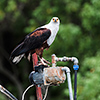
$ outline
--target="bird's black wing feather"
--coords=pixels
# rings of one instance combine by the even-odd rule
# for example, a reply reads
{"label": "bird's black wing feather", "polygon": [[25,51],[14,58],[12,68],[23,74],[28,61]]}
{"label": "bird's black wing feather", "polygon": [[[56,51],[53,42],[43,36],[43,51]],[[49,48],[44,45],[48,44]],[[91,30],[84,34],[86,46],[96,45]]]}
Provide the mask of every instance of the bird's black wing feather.
{"label": "bird's black wing feather", "polygon": [[43,43],[44,42],[50,37],[51,33],[52,32],[48,29],[44,28],[39,28],[37,29],[31,33],[26,36],[24,40],[25,41],[21,41],[23,42],[21,43],[12,51],[11,56],[12,57],[14,57],[22,54],[27,52],[31,50],[33,50],[37,48],[41,47],[41,46]]}

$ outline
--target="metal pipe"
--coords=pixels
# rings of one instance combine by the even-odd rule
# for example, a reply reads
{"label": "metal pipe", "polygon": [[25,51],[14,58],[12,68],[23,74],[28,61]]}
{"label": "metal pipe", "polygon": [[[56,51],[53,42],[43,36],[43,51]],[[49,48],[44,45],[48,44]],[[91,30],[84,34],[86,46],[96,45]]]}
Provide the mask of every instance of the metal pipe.
{"label": "metal pipe", "polygon": [[73,67],[74,71],[75,70],[74,83],[74,100],[77,100],[77,71],[79,68],[80,67],[76,64],[74,64]]}
{"label": "metal pipe", "polygon": [[73,64],[78,64],[78,59],[75,57],[64,57],[60,58],[56,57],[56,61],[63,61],[64,62],[69,61],[73,61],[75,63]]}
{"label": "metal pipe", "polygon": [[10,99],[15,100],[19,100],[17,98],[12,95],[9,91],[2,86],[0,84],[0,91],[10,98]]}
{"label": "metal pipe", "polygon": [[68,67],[64,67],[63,66],[62,71],[66,71],[67,76],[68,86],[69,90],[70,100],[74,100],[73,99],[72,86],[71,82],[70,69]]}
{"label": "metal pipe", "polygon": [[57,61],[61,61],[65,62],[70,61],[74,62],[74,64],[73,68],[75,71],[74,85],[74,100],[78,99],[77,98],[77,71],[79,68],[78,63],[78,59],[75,57],[69,57],[63,56],[65,57],[59,57],[59,58],[55,56],[57,55],[53,54],[52,57],[53,55],[52,60],[53,58],[52,62],[53,60],[52,64],[52,68],[53,66],[56,67],[56,63]]}
{"label": "metal pipe", "polygon": [[79,63],[77,58],[76,57],[72,57],[72,62],[73,60],[74,64],[78,64]]}
{"label": "metal pipe", "polygon": [[[38,85],[36,85],[36,92],[37,100],[44,100],[42,98],[42,94],[41,87]],[[32,54],[33,67],[33,70],[36,65],[37,67],[38,62],[38,58],[35,52],[34,54]]]}
{"label": "metal pipe", "polygon": [[52,67],[56,67],[56,55],[54,54],[52,54]]}
{"label": "metal pipe", "polygon": [[77,70],[75,70],[75,74],[74,85],[74,100],[77,100]]}

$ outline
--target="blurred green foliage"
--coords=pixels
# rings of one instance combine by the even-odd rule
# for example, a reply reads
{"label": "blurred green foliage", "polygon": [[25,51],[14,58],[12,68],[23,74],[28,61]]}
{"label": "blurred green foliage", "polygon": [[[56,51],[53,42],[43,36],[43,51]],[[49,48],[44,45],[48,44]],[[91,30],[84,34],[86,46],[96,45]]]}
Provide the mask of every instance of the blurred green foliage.
{"label": "blurred green foliage", "polygon": [[[5,50],[6,53],[2,53],[2,49],[0,49],[0,59],[2,59],[2,66],[9,71],[12,75],[17,76],[14,78],[18,77],[18,81],[22,88],[24,88],[24,89],[29,85],[28,78],[29,73],[32,71],[32,64],[31,64],[24,59],[17,65],[19,67],[13,66],[8,61],[9,57],[10,56],[6,57],[7,52],[9,56],[15,46],[22,40],[25,35],[31,32],[38,27],[47,23],[48,23],[53,16],[58,16],[61,21],[60,28],[56,38],[54,42],[48,51],[46,51],[45,49],[43,57],[51,61],[51,56],[54,52],[57,56],[74,56],[78,58],[79,62],[80,68],[78,72],[78,100],[100,100],[100,78],[99,80],[100,72],[100,60],[99,62],[100,56],[100,49],[99,45],[100,41],[100,9],[100,0],[0,0],[0,48],[3,48],[3,52]],[[66,83],[64,84],[63,84],[59,87],[50,87],[49,94],[47,99],[50,100],[64,100],[69,99],[68,88]],[[11,84],[15,84],[10,81],[5,79],[5,73],[4,75],[1,79],[0,84],[2,83],[19,98],[21,94],[18,94],[17,89]],[[30,91],[28,95],[29,97],[34,94],[35,97],[35,89]],[[72,75],[72,83],[74,78],[73,72],[74,72],[72,68],[71,67]],[[0,93],[0,100],[6,100],[1,95]],[[62,63],[58,63],[58,65],[67,65]],[[68,66],[72,67],[69,62],[68,64],[67,62]]]}
{"label": "blurred green foliage", "polygon": [[100,98],[99,92],[100,90],[100,81],[99,77],[100,73],[100,59],[99,61],[100,57],[100,53],[99,51],[96,55],[96,56],[89,58],[88,57],[84,59],[83,64],[82,62],[82,67],[80,71],[80,73],[81,73],[83,74],[79,74],[78,79],[79,80],[78,83],[78,100],[83,100],[85,99],[90,100],[88,99],[95,100],[99,100]]}
{"label": "blurred green foliage", "polygon": [[0,100],[6,100],[5,94],[4,96],[1,92],[0,95]]}

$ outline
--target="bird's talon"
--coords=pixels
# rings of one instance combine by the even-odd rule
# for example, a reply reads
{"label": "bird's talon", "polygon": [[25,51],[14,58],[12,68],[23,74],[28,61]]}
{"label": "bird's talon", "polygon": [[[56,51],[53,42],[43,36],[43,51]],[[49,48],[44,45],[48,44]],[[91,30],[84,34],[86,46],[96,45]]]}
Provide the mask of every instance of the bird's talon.
{"label": "bird's talon", "polygon": [[47,64],[52,64],[50,62],[46,60],[42,57],[42,60]]}

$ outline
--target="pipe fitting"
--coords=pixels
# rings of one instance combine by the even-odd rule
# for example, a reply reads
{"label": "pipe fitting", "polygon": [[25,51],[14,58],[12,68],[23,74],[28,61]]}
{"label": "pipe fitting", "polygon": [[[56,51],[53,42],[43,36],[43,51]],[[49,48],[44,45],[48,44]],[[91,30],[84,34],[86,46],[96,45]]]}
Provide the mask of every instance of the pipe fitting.
{"label": "pipe fitting", "polygon": [[63,66],[62,71],[66,71],[66,73],[70,73],[70,69],[68,67],[64,67]]}
{"label": "pipe fitting", "polygon": [[78,59],[76,57],[72,57],[72,62],[73,60],[74,64],[78,64]]}

